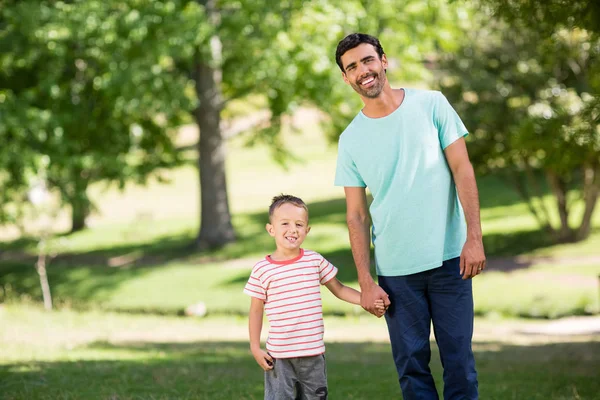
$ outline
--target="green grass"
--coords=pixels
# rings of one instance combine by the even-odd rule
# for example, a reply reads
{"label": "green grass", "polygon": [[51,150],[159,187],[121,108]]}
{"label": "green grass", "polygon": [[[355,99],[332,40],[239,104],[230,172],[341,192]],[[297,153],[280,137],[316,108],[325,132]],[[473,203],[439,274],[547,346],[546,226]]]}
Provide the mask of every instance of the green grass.
{"label": "green grass", "polygon": [[[271,197],[284,191],[303,197],[309,204],[312,229],[303,247],[319,251],[340,268],[340,280],[356,287],[356,277],[345,224],[345,205],[342,189],[332,185],[335,166],[335,148],[327,145],[314,126],[307,126],[305,135],[287,135],[288,145],[297,156],[297,160],[289,162],[287,171],[276,165],[265,147],[243,147],[243,137],[230,142],[227,166],[231,208],[238,241],[216,251],[199,253],[190,248],[198,228],[198,197],[197,174],[191,165],[166,173],[171,182],[166,185],[151,182],[147,188],[130,184],[123,193],[97,186],[90,193],[100,209],[91,219],[91,229],[72,235],[59,235],[51,245],[59,254],[49,265],[50,284],[56,304],[89,309],[103,309],[176,314],[190,304],[203,300],[213,314],[241,314],[246,312],[248,299],[240,292],[252,266],[259,258],[273,250],[272,238],[265,233],[266,209]],[[600,256],[600,213],[596,213],[592,236],[582,243],[553,246],[546,236],[537,231],[535,222],[517,195],[495,177],[479,178],[485,248],[491,267],[474,281],[477,313],[552,318],[566,315],[595,313],[599,311],[597,276],[600,272],[600,263],[576,259],[583,256]],[[0,302],[39,302],[41,297],[38,279],[33,267],[37,242],[29,236],[0,243],[5,253],[0,253]],[[575,258],[563,268],[552,265],[532,266],[530,262],[506,258],[519,255]],[[332,314],[354,314],[357,308],[339,301],[324,293],[325,312]],[[494,269],[494,257],[512,263],[510,270]]]}
{"label": "green grass", "polygon": [[[153,315],[140,316],[98,312],[81,313],[68,310],[46,313],[37,308],[8,306],[0,310],[0,389],[3,399],[156,399],[262,399],[262,373],[251,356],[245,339],[246,321],[240,318],[210,318],[201,320]],[[499,337],[495,340],[473,343],[479,375],[479,389],[481,399],[515,400],[595,399],[600,390],[600,384],[596,378],[600,363],[600,342],[579,341],[555,343],[539,342],[519,347]],[[328,381],[331,397],[339,399],[382,399],[401,398],[389,345],[385,340],[372,342],[361,339],[361,333],[369,324],[380,331],[382,322],[369,316],[358,318],[326,318],[326,333],[334,330],[348,332],[349,338],[327,342]],[[441,367],[436,348],[433,343],[432,370],[439,392],[442,388]]]}

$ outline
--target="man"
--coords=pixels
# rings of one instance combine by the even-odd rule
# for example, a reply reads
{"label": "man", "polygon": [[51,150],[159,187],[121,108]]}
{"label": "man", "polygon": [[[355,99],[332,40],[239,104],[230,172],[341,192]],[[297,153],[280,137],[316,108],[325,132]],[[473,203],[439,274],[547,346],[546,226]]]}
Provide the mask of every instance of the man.
{"label": "man", "polygon": [[[439,399],[429,367],[430,356],[429,335],[432,321],[444,371],[444,396],[445,400],[478,398],[477,374],[471,345],[473,326],[472,279],[486,268],[480,223],[478,194],[473,169],[470,163],[464,139],[468,132],[456,113],[441,92],[409,89],[392,89],[386,77],[387,59],[378,38],[356,33],[347,36],[338,45],[335,58],[344,79],[361,97],[364,107],[340,136],[335,184],[344,187],[347,206],[347,222],[352,250],[362,294],[361,306],[375,315],[374,299],[383,299],[388,309],[386,317],[395,362],[404,399]],[[370,276],[370,226],[365,187],[374,195],[370,210],[378,286]]]}

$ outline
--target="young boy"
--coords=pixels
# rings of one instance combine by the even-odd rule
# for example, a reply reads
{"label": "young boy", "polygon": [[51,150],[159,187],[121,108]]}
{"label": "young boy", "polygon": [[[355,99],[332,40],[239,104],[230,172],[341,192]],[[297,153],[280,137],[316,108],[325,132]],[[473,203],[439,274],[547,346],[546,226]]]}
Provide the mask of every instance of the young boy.
{"label": "young boy", "polygon": [[[320,285],[325,285],[336,297],[354,304],[360,304],[360,292],[344,285],[336,278],[337,268],[316,252],[305,250],[300,247],[309,232],[307,205],[299,198],[288,195],[281,195],[273,198],[269,211],[269,221],[266,225],[266,230],[275,240],[276,250],[254,265],[244,292],[252,297],[249,315],[249,334],[251,351],[256,361],[265,371],[265,400],[327,399],[327,383],[323,336],[324,331]],[[266,313],[270,328],[265,351],[261,349],[260,342],[264,311]],[[385,312],[383,301],[379,299],[376,305],[380,317]]]}

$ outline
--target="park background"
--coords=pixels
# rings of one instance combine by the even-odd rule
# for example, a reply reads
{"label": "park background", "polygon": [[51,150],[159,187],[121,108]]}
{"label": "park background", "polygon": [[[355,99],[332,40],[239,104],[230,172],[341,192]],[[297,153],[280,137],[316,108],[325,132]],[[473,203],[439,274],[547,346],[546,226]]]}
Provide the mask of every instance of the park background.
{"label": "park background", "polygon": [[[272,240],[264,230],[270,198],[284,192],[302,197],[309,205],[312,230],[303,246],[320,252],[338,267],[341,281],[358,287],[345,224],[344,190],[333,186],[337,137],[361,106],[359,99],[343,81],[334,59],[335,46],[347,33],[358,31],[378,35],[391,63],[387,74],[393,86],[442,90],[469,128],[468,147],[478,180],[487,270],[473,281],[476,317],[474,344],[482,399],[598,399],[600,358],[600,214],[595,210],[600,186],[600,5],[592,1],[478,0],[335,1],[187,0],[56,1],[0,0],[0,392],[2,399],[262,399],[262,374],[248,350],[246,316],[250,300],[241,292],[253,263],[272,250]],[[401,399],[384,321],[336,299],[323,291],[330,393],[333,399]],[[433,339],[432,371],[442,393],[441,367]]]}

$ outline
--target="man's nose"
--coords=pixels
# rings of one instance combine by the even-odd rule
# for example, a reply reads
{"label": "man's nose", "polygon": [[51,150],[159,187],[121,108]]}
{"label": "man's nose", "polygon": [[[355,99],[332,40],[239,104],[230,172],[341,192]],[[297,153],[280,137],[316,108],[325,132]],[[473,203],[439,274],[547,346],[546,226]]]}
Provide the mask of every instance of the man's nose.
{"label": "man's nose", "polygon": [[358,76],[361,78],[364,78],[365,76],[369,71],[368,67],[365,65],[361,63],[359,63],[357,67]]}

